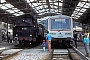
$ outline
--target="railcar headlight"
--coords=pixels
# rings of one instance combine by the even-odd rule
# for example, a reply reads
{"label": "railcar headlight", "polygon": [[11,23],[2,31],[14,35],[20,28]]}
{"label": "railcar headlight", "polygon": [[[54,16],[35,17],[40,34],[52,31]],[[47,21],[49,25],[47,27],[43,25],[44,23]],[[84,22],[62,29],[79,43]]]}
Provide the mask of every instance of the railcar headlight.
{"label": "railcar headlight", "polygon": [[30,36],[32,36],[31,33]]}
{"label": "railcar headlight", "polygon": [[71,33],[65,33],[65,35],[71,35]]}
{"label": "railcar headlight", "polygon": [[56,35],[56,33],[55,33],[51,33],[49,34]]}

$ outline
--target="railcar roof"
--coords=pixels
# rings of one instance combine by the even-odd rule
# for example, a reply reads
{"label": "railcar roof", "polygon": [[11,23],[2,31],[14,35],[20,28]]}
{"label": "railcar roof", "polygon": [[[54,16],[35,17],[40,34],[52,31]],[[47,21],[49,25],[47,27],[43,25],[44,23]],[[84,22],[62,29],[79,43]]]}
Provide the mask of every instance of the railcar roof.
{"label": "railcar roof", "polygon": [[53,19],[58,18],[68,19],[69,18],[70,20],[71,17],[70,16],[62,15],[57,15],[55,16],[50,16],[49,18]]}

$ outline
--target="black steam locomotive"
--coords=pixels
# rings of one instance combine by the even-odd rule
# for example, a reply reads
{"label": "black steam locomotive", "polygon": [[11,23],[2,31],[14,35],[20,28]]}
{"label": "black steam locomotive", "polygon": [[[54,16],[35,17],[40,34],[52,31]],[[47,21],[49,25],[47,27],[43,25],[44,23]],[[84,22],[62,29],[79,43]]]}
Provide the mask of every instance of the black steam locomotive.
{"label": "black steam locomotive", "polygon": [[27,44],[34,46],[40,44],[41,43],[44,36],[43,26],[38,25],[37,21],[34,17],[29,14],[24,14],[26,15],[21,16],[17,22],[15,23],[15,27],[13,27],[13,36],[14,38],[17,37],[20,45]]}

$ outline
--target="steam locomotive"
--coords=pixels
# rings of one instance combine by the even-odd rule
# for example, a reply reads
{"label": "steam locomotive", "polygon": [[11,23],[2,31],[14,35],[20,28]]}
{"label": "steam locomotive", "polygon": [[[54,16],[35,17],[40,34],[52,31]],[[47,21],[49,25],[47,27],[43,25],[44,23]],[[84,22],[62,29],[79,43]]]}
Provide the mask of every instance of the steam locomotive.
{"label": "steam locomotive", "polygon": [[44,32],[43,27],[42,25],[38,25],[37,21],[34,17],[29,14],[26,14],[24,15],[18,18],[20,19],[16,21],[18,22],[16,22],[14,27],[13,28],[13,35],[14,39],[16,36],[18,39],[18,41],[20,45],[27,44],[34,46],[40,44],[41,43],[44,36]]}

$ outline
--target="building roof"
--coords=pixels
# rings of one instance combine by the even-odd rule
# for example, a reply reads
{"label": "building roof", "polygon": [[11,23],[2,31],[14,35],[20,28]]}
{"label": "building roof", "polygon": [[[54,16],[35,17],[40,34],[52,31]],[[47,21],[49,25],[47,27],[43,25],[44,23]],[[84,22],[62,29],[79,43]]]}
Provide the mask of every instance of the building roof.
{"label": "building roof", "polygon": [[29,14],[33,15],[36,19],[38,19],[48,16],[52,16],[61,14],[64,15],[71,16],[73,19],[74,20],[84,24],[89,24],[90,22],[89,23],[90,17],[90,1],[88,0],[0,0],[0,16],[1,20],[0,21],[5,22],[9,22],[7,23],[13,24],[13,23],[17,21],[15,20],[19,20],[18,17],[24,14]]}

